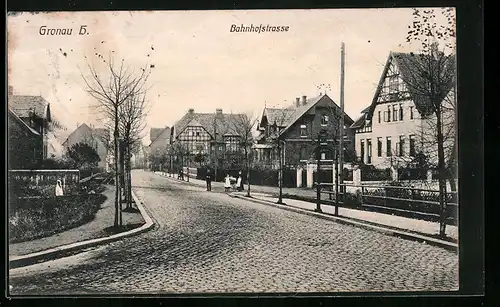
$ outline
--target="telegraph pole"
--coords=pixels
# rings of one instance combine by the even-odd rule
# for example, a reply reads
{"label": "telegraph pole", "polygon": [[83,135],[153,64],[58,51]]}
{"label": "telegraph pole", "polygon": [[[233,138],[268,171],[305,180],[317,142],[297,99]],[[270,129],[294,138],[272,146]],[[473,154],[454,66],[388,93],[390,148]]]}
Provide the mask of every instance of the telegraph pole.
{"label": "telegraph pole", "polygon": [[218,146],[217,141],[217,137],[216,122],[217,114],[215,114],[214,119],[214,181],[217,181],[217,166],[218,162],[217,155],[217,148]]}
{"label": "telegraph pole", "polygon": [[342,200],[344,196],[343,181],[343,174],[344,148],[343,150],[344,144],[344,112],[344,94],[345,62],[345,46],[343,42],[341,44],[341,65],[340,88],[340,106],[341,110],[340,125],[340,135],[338,156],[339,170],[336,175],[339,179],[339,181],[341,188]]}

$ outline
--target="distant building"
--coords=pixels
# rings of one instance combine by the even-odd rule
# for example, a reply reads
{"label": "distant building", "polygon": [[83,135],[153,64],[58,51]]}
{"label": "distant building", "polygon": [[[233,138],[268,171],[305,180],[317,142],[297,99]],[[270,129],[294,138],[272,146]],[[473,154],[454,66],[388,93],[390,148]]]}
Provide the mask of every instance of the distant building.
{"label": "distant building", "polygon": [[[436,119],[429,107],[430,103],[425,97],[419,97],[405,81],[415,75],[412,65],[418,65],[420,55],[391,52],[387,60],[371,104],[361,112],[362,114],[351,127],[355,132],[355,142],[357,157],[361,162],[380,168],[397,167],[398,164],[411,164],[419,152],[426,154],[437,164],[436,155],[437,142],[430,148],[424,148],[427,141],[423,140],[422,131],[435,131],[435,127],[425,127]],[[454,114],[443,114],[443,121],[444,125],[455,119]],[[455,99],[452,85],[450,85],[448,95],[442,98],[451,101]],[[456,111],[450,107],[451,112]]]}
{"label": "distant building", "polygon": [[[235,166],[241,163],[238,159],[241,155],[241,133],[237,128],[238,122],[241,121],[241,114],[224,114],[222,109],[216,109],[216,113],[196,113],[193,109],[189,109],[187,113],[172,127],[172,146],[175,148],[182,147],[186,152],[183,163],[185,165],[195,166],[201,164],[214,164],[216,160],[219,167],[227,164],[226,167]],[[204,162],[195,162],[195,156],[204,158]],[[233,163],[226,163],[231,160]]]}
{"label": "distant building", "polygon": [[[18,95],[14,95],[12,86],[8,86],[8,99],[9,119],[10,127],[14,130],[9,130],[9,139],[14,142],[18,142],[11,148],[21,148],[18,146],[29,148],[29,155],[26,151],[26,154],[33,157],[33,162],[40,162],[48,157],[48,148],[49,142],[48,138],[49,124],[52,121],[50,109],[50,105],[42,96]],[[18,136],[23,134],[24,132],[28,134],[30,140],[32,136],[35,142],[21,146],[20,142],[24,140],[13,140]],[[34,133],[38,134],[41,138],[41,142],[38,141],[38,136],[34,138]],[[19,119],[25,124],[20,126]]]}
{"label": "distant building", "polygon": [[80,143],[84,143],[90,146],[95,149],[100,158],[100,162],[98,162],[98,167],[104,170],[109,171],[111,166],[112,161],[110,159],[108,152],[109,130],[104,128],[95,128],[91,127],[84,123],[78,126],[67,138],[63,145],[66,149],[66,150],[75,144]]}

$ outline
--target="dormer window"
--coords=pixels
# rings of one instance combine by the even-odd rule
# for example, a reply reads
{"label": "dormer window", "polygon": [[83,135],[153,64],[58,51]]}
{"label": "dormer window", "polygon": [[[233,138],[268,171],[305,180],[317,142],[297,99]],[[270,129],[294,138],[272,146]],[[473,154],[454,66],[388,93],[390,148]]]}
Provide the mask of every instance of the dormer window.
{"label": "dormer window", "polygon": [[321,125],[324,126],[328,125],[329,118],[328,115],[322,115],[321,120]]}

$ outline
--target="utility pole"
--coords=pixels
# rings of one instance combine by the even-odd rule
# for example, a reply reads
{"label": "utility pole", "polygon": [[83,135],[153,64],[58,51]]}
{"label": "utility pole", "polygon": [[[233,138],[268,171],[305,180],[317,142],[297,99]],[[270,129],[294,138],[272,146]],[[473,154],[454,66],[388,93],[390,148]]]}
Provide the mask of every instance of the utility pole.
{"label": "utility pole", "polygon": [[341,110],[340,125],[340,135],[338,157],[338,162],[339,166],[336,175],[338,179],[341,188],[342,198],[343,200],[344,196],[343,181],[343,177],[344,145],[344,103],[344,94],[345,62],[345,46],[343,42],[341,44],[341,65],[340,88],[340,106]]}
{"label": "utility pole", "polygon": [[217,146],[218,148],[217,139],[217,129],[216,124],[217,114],[215,114],[214,119],[214,181],[217,181],[217,166],[218,162],[217,155]]}

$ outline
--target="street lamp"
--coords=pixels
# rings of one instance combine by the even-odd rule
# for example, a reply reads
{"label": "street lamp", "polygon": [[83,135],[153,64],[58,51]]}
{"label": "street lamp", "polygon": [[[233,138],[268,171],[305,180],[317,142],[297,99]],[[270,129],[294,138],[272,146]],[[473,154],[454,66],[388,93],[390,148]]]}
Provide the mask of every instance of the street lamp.
{"label": "street lamp", "polygon": [[279,204],[283,204],[282,197],[283,176],[283,150],[284,144],[280,143],[282,142],[278,137],[278,143],[279,163],[279,188],[279,198],[277,203]]}
{"label": "street lamp", "polygon": [[321,207],[321,194],[320,173],[321,152],[328,146],[327,141],[327,131],[323,129],[319,131],[317,143],[318,143],[316,150],[317,162],[316,188],[317,192],[316,212],[322,212]]}

